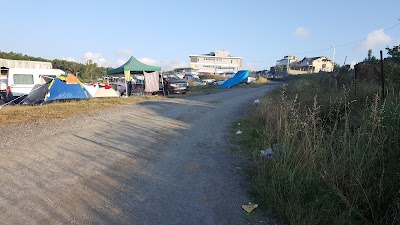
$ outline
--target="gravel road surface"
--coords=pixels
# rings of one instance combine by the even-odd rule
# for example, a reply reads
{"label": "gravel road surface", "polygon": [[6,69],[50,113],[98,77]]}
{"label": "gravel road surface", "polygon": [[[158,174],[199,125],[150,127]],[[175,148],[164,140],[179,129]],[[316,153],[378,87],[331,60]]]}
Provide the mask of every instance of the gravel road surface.
{"label": "gravel road surface", "polygon": [[1,126],[2,133],[0,147],[0,224],[213,224],[271,224],[266,220],[251,220],[240,206],[250,201],[247,191],[246,182],[241,170],[236,167],[244,161],[232,151],[229,142],[229,124],[243,116],[246,108],[252,104],[253,100],[269,92],[276,86],[268,85],[255,88],[239,88],[227,90],[216,94],[178,98],[169,98],[139,103],[133,105],[90,112],[88,115],[71,118]]}

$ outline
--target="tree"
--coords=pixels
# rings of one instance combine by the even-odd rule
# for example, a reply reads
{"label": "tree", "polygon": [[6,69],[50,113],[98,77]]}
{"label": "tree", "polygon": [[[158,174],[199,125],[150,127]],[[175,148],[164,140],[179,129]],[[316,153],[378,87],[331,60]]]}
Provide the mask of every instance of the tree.
{"label": "tree", "polygon": [[283,67],[279,65],[277,65],[273,68],[275,68],[275,73],[278,73],[283,72]]}
{"label": "tree", "polygon": [[341,67],[339,64],[335,63],[334,64],[334,71],[336,71],[340,69]]}
{"label": "tree", "polygon": [[95,63],[91,60],[88,60],[85,65],[85,74],[88,76],[90,76],[90,79],[93,84],[93,73],[95,68],[97,68],[97,63]]}
{"label": "tree", "polygon": [[364,62],[371,61],[377,61],[377,58],[374,56],[372,56],[372,49],[369,49],[368,52],[367,58],[364,59]]}
{"label": "tree", "polygon": [[387,58],[400,58],[400,45],[396,46],[392,47],[394,48],[388,48],[390,47],[385,48],[388,52],[386,53],[390,56]]}

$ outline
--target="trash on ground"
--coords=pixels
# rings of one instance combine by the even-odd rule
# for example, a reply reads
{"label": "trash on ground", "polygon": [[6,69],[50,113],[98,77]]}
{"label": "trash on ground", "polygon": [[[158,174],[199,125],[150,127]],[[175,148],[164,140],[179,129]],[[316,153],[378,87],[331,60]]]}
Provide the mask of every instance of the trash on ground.
{"label": "trash on ground", "polygon": [[273,157],[273,153],[272,148],[269,148],[265,150],[261,150],[261,152],[260,152],[262,156],[264,156],[270,159],[274,158]]}
{"label": "trash on ground", "polygon": [[257,100],[254,100],[253,104],[259,104],[260,102],[259,98],[255,99]]}
{"label": "trash on ground", "polygon": [[242,125],[240,124],[242,123],[238,123],[238,126]]}
{"label": "trash on ground", "polygon": [[253,211],[254,209],[258,207],[258,204],[247,203],[249,204],[246,205],[242,205],[242,207],[245,211],[249,213]]}
{"label": "trash on ground", "polygon": [[235,133],[239,135],[243,133],[241,130],[239,130]]}

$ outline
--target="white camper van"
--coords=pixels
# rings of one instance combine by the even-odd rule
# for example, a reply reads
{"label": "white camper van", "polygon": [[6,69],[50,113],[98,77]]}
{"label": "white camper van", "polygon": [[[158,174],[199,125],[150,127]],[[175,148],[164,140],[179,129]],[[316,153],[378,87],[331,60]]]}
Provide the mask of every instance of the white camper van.
{"label": "white camper van", "polygon": [[24,98],[20,96],[24,96],[30,93],[33,88],[36,84],[44,84],[54,78],[58,75],[65,74],[65,72],[61,70],[57,69],[40,69],[18,68],[11,68],[8,70],[7,81],[7,90],[6,101],[10,101],[17,98],[21,98],[18,102]]}

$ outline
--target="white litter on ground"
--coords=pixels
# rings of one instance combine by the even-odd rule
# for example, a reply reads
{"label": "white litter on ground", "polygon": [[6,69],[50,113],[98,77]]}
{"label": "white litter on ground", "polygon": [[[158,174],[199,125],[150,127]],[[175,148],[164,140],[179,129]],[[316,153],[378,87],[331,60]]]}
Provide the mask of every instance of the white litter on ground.
{"label": "white litter on ground", "polygon": [[261,152],[260,152],[262,156],[272,159],[273,157],[273,153],[272,148],[269,148],[265,150],[261,150]]}

